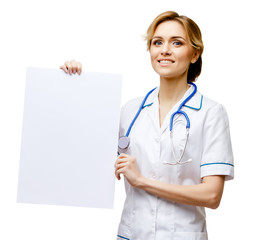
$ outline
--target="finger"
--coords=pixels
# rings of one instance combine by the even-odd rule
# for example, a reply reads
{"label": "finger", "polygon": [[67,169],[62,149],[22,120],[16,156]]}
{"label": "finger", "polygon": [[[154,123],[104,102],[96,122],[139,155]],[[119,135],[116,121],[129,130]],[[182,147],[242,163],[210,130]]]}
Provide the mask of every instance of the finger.
{"label": "finger", "polygon": [[120,174],[123,174],[123,176],[125,172],[125,168],[122,168],[120,169],[116,171],[115,170],[115,174],[118,179],[119,181],[120,179]]}
{"label": "finger", "polygon": [[77,64],[75,60],[71,60],[71,62],[70,62],[72,66],[72,72],[75,74],[77,71]]}
{"label": "finger", "polygon": [[70,62],[68,60],[67,62],[66,60],[65,65],[67,69],[69,74],[71,75],[72,73],[72,66]]}
{"label": "finger", "polygon": [[123,157],[128,157],[130,155],[123,153],[122,153],[118,156]]}
{"label": "finger", "polygon": [[117,164],[115,167],[115,169],[116,171],[127,166],[128,163],[120,163],[122,164]]}
{"label": "finger", "polygon": [[124,174],[126,169],[127,168],[122,168],[120,169],[119,169],[115,172],[119,175],[120,174]]}
{"label": "finger", "polygon": [[77,71],[79,75],[81,74],[82,70],[82,64],[79,62],[77,62]]}
{"label": "finger", "polygon": [[127,154],[123,153],[121,153],[118,158],[120,159],[124,159],[132,157],[131,156]]}
{"label": "finger", "polygon": [[121,179],[120,174],[118,174],[115,170],[115,176],[119,181]]}
{"label": "finger", "polygon": [[117,174],[116,177],[118,180],[121,180],[121,176]]}
{"label": "finger", "polygon": [[66,73],[68,73],[68,71],[65,65],[61,65],[60,68],[61,69]]}
{"label": "finger", "polygon": [[117,165],[122,163],[126,163],[129,161],[126,159],[119,159],[119,157],[116,161],[114,166],[116,167]]}
{"label": "finger", "polygon": [[127,158],[127,156],[120,154],[118,157],[118,159],[122,159],[122,160]]}
{"label": "finger", "polygon": [[118,180],[122,179],[121,178],[120,173],[118,173],[118,170],[115,170],[115,175]]}

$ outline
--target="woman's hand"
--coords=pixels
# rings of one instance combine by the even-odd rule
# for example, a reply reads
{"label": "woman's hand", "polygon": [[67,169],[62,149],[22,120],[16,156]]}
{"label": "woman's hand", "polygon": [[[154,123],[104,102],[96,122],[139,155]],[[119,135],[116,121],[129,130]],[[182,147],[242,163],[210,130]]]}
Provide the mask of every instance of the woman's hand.
{"label": "woman's hand", "polygon": [[131,185],[136,187],[137,186],[139,181],[142,177],[142,176],[139,170],[136,159],[135,157],[122,153],[121,153],[115,163],[115,175],[118,180],[120,180],[120,174],[123,174],[127,180]]}
{"label": "woman's hand", "polygon": [[75,60],[70,60],[72,61],[66,61],[65,64],[60,66],[60,69],[64,70],[66,74],[67,73],[71,75],[73,72],[73,74],[78,73],[80,75],[82,71],[82,66],[80,62],[76,62]]}

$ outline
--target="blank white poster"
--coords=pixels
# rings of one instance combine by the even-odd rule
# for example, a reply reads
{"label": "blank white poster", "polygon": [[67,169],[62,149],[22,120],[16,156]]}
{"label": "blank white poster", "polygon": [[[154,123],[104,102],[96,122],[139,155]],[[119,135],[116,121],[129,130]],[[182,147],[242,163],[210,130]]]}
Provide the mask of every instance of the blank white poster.
{"label": "blank white poster", "polygon": [[120,114],[121,86],[122,80],[121,75],[104,73],[86,73],[71,75],[65,74],[62,70],[52,69],[28,68],[27,75],[23,123],[17,202],[26,203],[48,204],[105,208],[113,208],[115,178],[114,173],[114,165],[117,155],[118,133]]}

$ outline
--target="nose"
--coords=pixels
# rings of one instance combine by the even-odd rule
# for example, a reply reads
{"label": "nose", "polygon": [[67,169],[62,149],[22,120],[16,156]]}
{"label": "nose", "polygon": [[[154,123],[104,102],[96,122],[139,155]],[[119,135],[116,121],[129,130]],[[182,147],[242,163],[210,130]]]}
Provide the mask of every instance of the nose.
{"label": "nose", "polygon": [[165,44],[164,44],[162,49],[161,52],[162,55],[171,55],[171,51],[170,47],[168,43],[167,43]]}

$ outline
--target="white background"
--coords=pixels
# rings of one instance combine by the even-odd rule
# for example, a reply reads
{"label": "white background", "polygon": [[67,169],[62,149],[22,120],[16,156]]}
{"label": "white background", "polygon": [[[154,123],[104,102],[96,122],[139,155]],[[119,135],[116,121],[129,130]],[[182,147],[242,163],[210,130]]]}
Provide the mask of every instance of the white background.
{"label": "white background", "polygon": [[131,0],[126,1],[118,0],[94,0],[90,1],[78,0],[67,1],[63,0],[10,0],[1,2],[0,13],[0,64],[1,68],[0,85],[0,239],[42,240],[73,239],[115,239],[118,224],[125,195],[122,181],[116,183],[115,210],[89,209],[85,208],[22,204],[16,203],[18,173],[26,70],[26,66],[39,67],[58,68],[65,60],[76,59],[82,62],[84,71],[93,71],[119,73],[124,74],[122,104],[131,98],[144,95],[148,90],[159,84],[158,77],[152,70],[149,60],[149,55],[142,37],[152,20],[160,13],[169,10],[173,10],[190,17],[197,22],[202,31],[205,48],[203,56],[203,71],[197,82],[199,90],[205,95],[225,105],[230,119],[231,134],[235,159],[235,180],[226,184],[221,206],[216,210],[207,210],[207,221],[210,240],[237,239],[248,239],[251,235],[251,221],[253,197],[251,172],[253,167],[252,148],[252,116],[251,112],[253,99],[252,95],[252,62],[253,46],[251,1],[244,0],[236,1],[170,0],[143,1]]}

